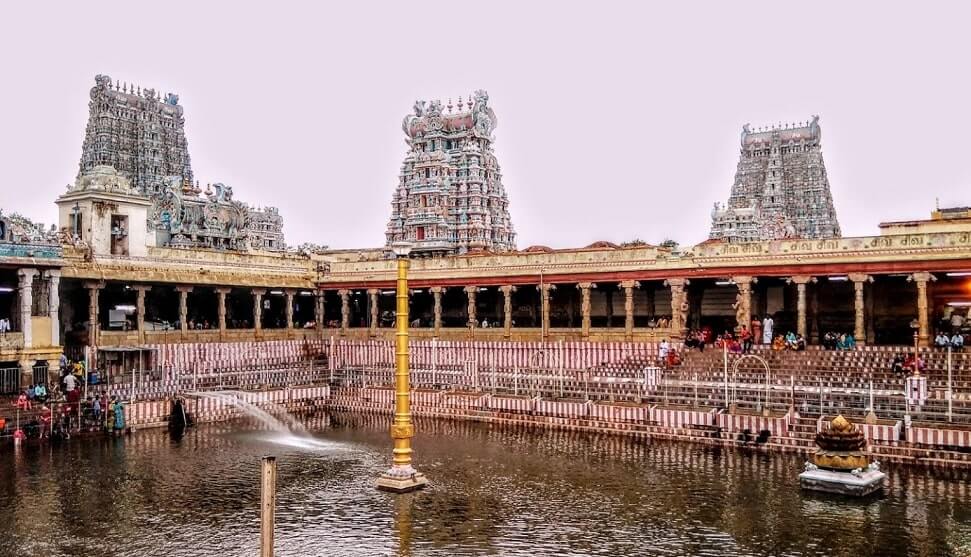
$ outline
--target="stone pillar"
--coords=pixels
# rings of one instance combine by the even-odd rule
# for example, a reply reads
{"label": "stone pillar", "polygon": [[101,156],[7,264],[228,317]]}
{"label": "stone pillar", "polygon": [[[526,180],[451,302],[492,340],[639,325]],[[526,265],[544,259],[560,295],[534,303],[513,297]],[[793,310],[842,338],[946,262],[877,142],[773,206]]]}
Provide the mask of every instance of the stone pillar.
{"label": "stone pillar", "polygon": [[478,291],[478,286],[466,286],[464,289],[467,295],[468,304],[467,308],[468,320],[468,326],[472,329],[477,328],[476,313],[476,295]]}
{"label": "stone pillar", "polygon": [[751,286],[758,279],[750,276],[733,276],[732,279],[738,289],[737,299],[735,304],[736,314],[736,330],[741,330],[742,326],[749,327],[751,322]]}
{"label": "stone pillar", "polygon": [[18,269],[19,317],[20,322],[19,325],[22,333],[25,348],[29,348],[33,346],[32,335],[32,315],[33,291],[32,289],[34,277],[38,275],[38,270],[31,268],[23,268]]}
{"label": "stone pillar", "polygon": [[188,293],[192,291],[193,287],[189,286],[176,286],[175,289],[179,294],[179,312],[180,330],[183,336],[188,332],[188,314],[187,301]]}
{"label": "stone pillar", "polygon": [[874,281],[872,277],[866,274],[851,274],[847,276],[854,283],[854,308],[855,312],[854,329],[854,335],[856,343],[862,345],[867,342],[865,320],[865,294],[864,289],[865,283]]}
{"label": "stone pillar", "polygon": [[294,294],[293,290],[288,289],[284,291],[285,299],[285,315],[287,335],[288,337],[291,335],[294,328],[293,318],[294,308],[293,309]]}
{"label": "stone pillar", "polygon": [[500,287],[500,290],[503,294],[504,299],[503,304],[503,326],[504,330],[503,337],[507,339],[511,338],[512,318],[512,293],[516,291],[516,287],[511,285],[505,285]]}
{"label": "stone pillar", "polygon": [[314,313],[315,327],[320,334],[325,330],[325,292],[319,289],[315,291],[315,300]]}
{"label": "stone pillar", "polygon": [[262,331],[262,301],[263,297],[266,293],[266,289],[252,289],[253,303],[253,319],[254,331],[259,335]]}
{"label": "stone pillar", "polygon": [[929,313],[927,290],[928,283],[932,281],[936,281],[936,277],[928,272],[919,272],[911,275],[908,280],[916,283],[917,289],[917,297],[918,341],[920,347],[928,347],[930,344]]}
{"label": "stone pillar", "polygon": [[433,308],[433,321],[434,337],[439,337],[441,326],[441,314],[442,310],[441,301],[444,288],[439,286],[429,288],[433,296],[434,303]]}
{"label": "stone pillar", "polygon": [[806,289],[807,283],[816,280],[810,276],[794,276],[789,280],[797,286],[797,333],[807,339],[807,312]]}
{"label": "stone pillar", "polygon": [[367,290],[369,302],[370,310],[369,314],[370,318],[369,329],[369,335],[373,337],[377,336],[378,323],[379,317],[379,300],[380,290],[372,288]]}
{"label": "stone pillar", "polygon": [[217,295],[217,309],[218,329],[221,336],[225,334],[227,327],[226,319],[227,315],[226,306],[226,300],[227,294],[232,290],[229,288],[216,288],[215,291]]}
{"label": "stone pillar", "polygon": [[619,285],[624,291],[625,297],[624,309],[625,307],[625,337],[627,340],[631,340],[633,336],[634,320],[634,309],[633,292],[634,288],[639,287],[639,283],[632,280],[621,281]]}
{"label": "stone pillar", "polygon": [[105,283],[101,281],[96,282],[88,282],[84,283],[84,287],[89,290],[89,345],[93,347],[98,345],[100,326],[99,297],[100,289],[104,288]]}
{"label": "stone pillar", "polygon": [[349,327],[350,313],[349,298],[350,294],[350,290],[344,289],[337,290],[341,300],[341,318],[340,335],[346,335]]}
{"label": "stone pillar", "polygon": [[48,288],[49,292],[48,303],[48,311],[51,321],[51,346],[61,346],[60,337],[59,295],[59,290],[60,270],[52,269],[45,271],[44,275],[48,280]]}
{"label": "stone pillar", "polygon": [[541,298],[541,337],[544,341],[548,338],[550,327],[549,302],[550,291],[556,288],[554,284],[543,283],[539,287]]}
{"label": "stone pillar", "polygon": [[32,359],[24,359],[19,361],[20,373],[20,387],[25,388],[26,386],[34,384],[33,373],[33,366],[36,360]]}
{"label": "stone pillar", "polygon": [[590,334],[591,320],[591,314],[590,289],[596,287],[596,284],[589,282],[582,282],[577,285],[581,292],[581,334],[582,338],[589,338]]}
{"label": "stone pillar", "polygon": [[676,335],[682,335],[685,330],[688,306],[686,286],[690,284],[689,279],[681,278],[665,279],[665,283],[671,290],[671,326],[672,332]]}
{"label": "stone pillar", "polygon": [[151,289],[151,287],[146,285],[136,285],[131,288],[136,291],[136,330],[138,338],[138,342],[142,343],[145,342],[145,320],[144,316],[145,312],[145,301],[147,291]]}

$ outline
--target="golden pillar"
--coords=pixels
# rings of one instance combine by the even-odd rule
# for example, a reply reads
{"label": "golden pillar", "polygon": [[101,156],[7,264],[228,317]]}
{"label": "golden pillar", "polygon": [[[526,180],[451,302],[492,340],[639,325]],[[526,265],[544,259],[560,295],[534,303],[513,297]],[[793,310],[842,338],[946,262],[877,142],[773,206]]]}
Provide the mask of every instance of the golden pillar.
{"label": "golden pillar", "polygon": [[379,489],[401,493],[422,488],[427,482],[425,476],[414,469],[411,463],[411,440],[414,434],[414,427],[412,423],[410,409],[409,358],[409,328],[408,309],[409,295],[407,280],[411,244],[399,242],[392,245],[392,249],[397,257],[396,322],[395,412],[390,434],[394,442],[392,467],[379,477],[376,484]]}
{"label": "golden pillar", "polygon": [[927,287],[929,282],[936,281],[936,277],[930,273],[924,272],[917,272],[908,277],[908,281],[914,281],[917,287],[917,311],[918,329],[917,327],[918,342],[920,347],[930,347],[929,307]]}
{"label": "golden pillar", "polygon": [[851,274],[847,276],[854,283],[854,335],[856,343],[859,345],[865,344],[867,340],[866,336],[865,317],[866,317],[865,304],[864,287],[867,282],[873,283],[872,276],[864,274]]}

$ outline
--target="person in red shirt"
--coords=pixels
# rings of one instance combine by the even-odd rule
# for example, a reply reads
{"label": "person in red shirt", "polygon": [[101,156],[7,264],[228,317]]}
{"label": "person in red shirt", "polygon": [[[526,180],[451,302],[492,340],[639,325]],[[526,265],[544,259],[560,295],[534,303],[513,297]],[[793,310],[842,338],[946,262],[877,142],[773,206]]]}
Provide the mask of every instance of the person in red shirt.
{"label": "person in red shirt", "polygon": [[752,335],[748,328],[743,324],[739,333],[739,338],[742,344],[742,352],[746,354],[750,352],[753,344],[752,339]]}

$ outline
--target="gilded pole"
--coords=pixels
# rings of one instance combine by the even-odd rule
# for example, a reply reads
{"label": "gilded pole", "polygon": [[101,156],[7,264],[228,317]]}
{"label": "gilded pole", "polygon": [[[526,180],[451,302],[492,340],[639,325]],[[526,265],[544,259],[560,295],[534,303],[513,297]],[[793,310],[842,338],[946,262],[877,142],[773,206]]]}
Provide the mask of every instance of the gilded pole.
{"label": "gilded pole", "polygon": [[394,422],[392,429],[392,436],[394,440],[393,463],[395,467],[411,466],[411,439],[413,435],[413,425],[411,421],[410,404],[408,328],[409,318],[407,275],[410,261],[403,256],[397,259],[396,324],[396,368],[395,375],[396,399]]}
{"label": "gilded pole", "polygon": [[409,304],[408,277],[410,245],[395,245],[393,248],[397,256],[396,323],[395,408],[391,432],[394,448],[391,468],[378,479],[377,488],[397,492],[408,492],[422,487],[428,482],[424,475],[414,469],[411,463],[411,441],[414,431],[410,409],[409,358]]}

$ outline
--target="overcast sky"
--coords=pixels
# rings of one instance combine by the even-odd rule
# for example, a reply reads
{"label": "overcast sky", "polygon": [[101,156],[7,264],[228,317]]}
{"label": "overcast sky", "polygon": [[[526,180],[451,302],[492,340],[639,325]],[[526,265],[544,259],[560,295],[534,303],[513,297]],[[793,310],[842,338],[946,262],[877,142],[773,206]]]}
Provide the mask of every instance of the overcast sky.
{"label": "overcast sky", "polygon": [[8,3],[0,25],[3,123],[0,135],[0,207],[49,223],[57,218],[53,201],[76,176],[87,113],[88,93],[97,74],[180,95],[195,178],[232,185],[237,200],[280,207],[289,244],[311,241],[336,247],[382,246],[392,193],[406,148],[399,124],[416,99],[453,98],[486,88],[499,121],[495,146],[521,248],[535,244],[574,248],[599,240],[676,240],[687,245],[706,239],[713,202],[727,200],[737,161],[741,126],[805,120],[819,113],[825,162],[844,235],[875,234],[880,221],[927,217],[939,197],[941,205],[971,204],[971,113],[970,4],[829,2],[587,3],[541,2],[306,2],[165,2]]}

